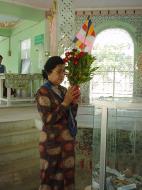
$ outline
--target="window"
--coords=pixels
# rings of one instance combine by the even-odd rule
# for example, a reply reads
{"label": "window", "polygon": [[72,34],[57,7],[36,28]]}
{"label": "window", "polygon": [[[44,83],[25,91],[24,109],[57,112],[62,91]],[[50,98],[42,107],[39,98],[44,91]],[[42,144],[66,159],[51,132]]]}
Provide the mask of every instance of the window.
{"label": "window", "polygon": [[31,68],[30,55],[31,44],[31,40],[30,39],[26,39],[26,40],[21,41],[21,73],[24,74],[30,73]]}
{"label": "window", "polygon": [[90,87],[90,98],[91,102],[97,97],[131,97],[133,94],[133,89],[134,67],[134,45],[132,40],[128,32],[122,29],[121,29],[115,28],[117,29],[109,29],[105,30],[98,34],[95,41],[93,49],[92,54],[96,56],[96,61],[99,68],[96,72],[93,79],[92,79]]}

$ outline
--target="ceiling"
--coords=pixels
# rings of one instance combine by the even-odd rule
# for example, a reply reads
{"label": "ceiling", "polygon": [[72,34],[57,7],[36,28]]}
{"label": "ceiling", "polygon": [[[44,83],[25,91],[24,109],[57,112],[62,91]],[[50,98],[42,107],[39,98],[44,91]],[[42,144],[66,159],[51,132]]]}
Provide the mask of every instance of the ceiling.
{"label": "ceiling", "polygon": [[[75,6],[76,9],[95,9],[100,8],[98,9],[111,8],[142,8],[142,0],[73,0],[73,2]],[[50,8],[52,0],[0,0],[0,1],[7,2],[15,4],[18,4],[26,6],[31,7],[38,9],[48,10]]]}
{"label": "ceiling", "polygon": [[[13,27],[19,22],[17,21],[26,20],[39,21],[45,17],[45,9],[47,12],[50,8],[52,3],[52,0],[0,0],[0,29],[3,28],[8,28],[8,26]],[[73,0],[73,5],[74,3],[75,10],[87,10],[100,9],[98,10],[105,9],[109,10],[112,9],[142,9],[142,0]],[[2,26],[4,22],[5,26]]]}

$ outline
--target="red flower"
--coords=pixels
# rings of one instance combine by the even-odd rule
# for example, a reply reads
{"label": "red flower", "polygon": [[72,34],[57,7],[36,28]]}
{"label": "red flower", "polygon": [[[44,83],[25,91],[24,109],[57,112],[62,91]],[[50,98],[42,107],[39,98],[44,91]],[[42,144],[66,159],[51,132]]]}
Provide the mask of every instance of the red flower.
{"label": "red flower", "polygon": [[82,57],[86,54],[84,52],[80,52],[79,55],[79,57]]}
{"label": "red flower", "polygon": [[72,49],[71,51],[67,51],[65,54],[64,63],[67,63],[66,70],[68,74],[67,76],[69,81],[71,85],[78,85],[86,82],[92,79],[93,75],[95,71],[98,67],[94,66],[95,57],[90,54],[87,52],[83,52],[76,49]]}
{"label": "red flower", "polygon": [[78,61],[76,60],[75,59],[73,63],[76,65],[78,64]]}
{"label": "red flower", "polygon": [[65,53],[66,57],[70,56],[70,52],[67,52]]}
{"label": "red flower", "polygon": [[64,63],[68,62],[68,58],[67,57],[63,59]]}

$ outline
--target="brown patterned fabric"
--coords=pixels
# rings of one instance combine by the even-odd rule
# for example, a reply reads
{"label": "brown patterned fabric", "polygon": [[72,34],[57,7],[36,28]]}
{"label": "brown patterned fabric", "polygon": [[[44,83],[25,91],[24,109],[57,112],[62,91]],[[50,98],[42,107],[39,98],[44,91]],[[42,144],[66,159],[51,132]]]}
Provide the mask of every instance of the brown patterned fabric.
{"label": "brown patterned fabric", "polygon": [[[71,135],[68,128],[68,108],[64,107],[61,103],[62,101],[52,89],[48,89],[43,86],[38,91],[36,96],[37,106],[39,112],[41,116],[43,123],[42,131],[40,133],[39,145],[40,159],[40,174],[41,184],[39,190],[75,190],[74,180],[75,170],[75,152],[74,148],[75,144],[75,139]],[[76,117],[77,110],[78,104],[72,104],[73,116]],[[59,85],[59,90],[64,96],[66,92],[65,88]]]}

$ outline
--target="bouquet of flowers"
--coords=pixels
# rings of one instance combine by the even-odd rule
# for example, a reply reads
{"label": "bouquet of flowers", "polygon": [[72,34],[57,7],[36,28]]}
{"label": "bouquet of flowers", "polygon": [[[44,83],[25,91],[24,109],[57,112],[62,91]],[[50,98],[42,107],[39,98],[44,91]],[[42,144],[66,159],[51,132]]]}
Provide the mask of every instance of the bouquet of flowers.
{"label": "bouquet of flowers", "polygon": [[90,81],[93,77],[94,73],[98,68],[99,67],[96,67],[94,62],[96,58],[87,52],[80,51],[77,49],[72,49],[71,51],[67,51],[65,54],[64,62],[68,65],[66,65],[67,76],[68,80],[71,85],[79,85],[86,82]]}

